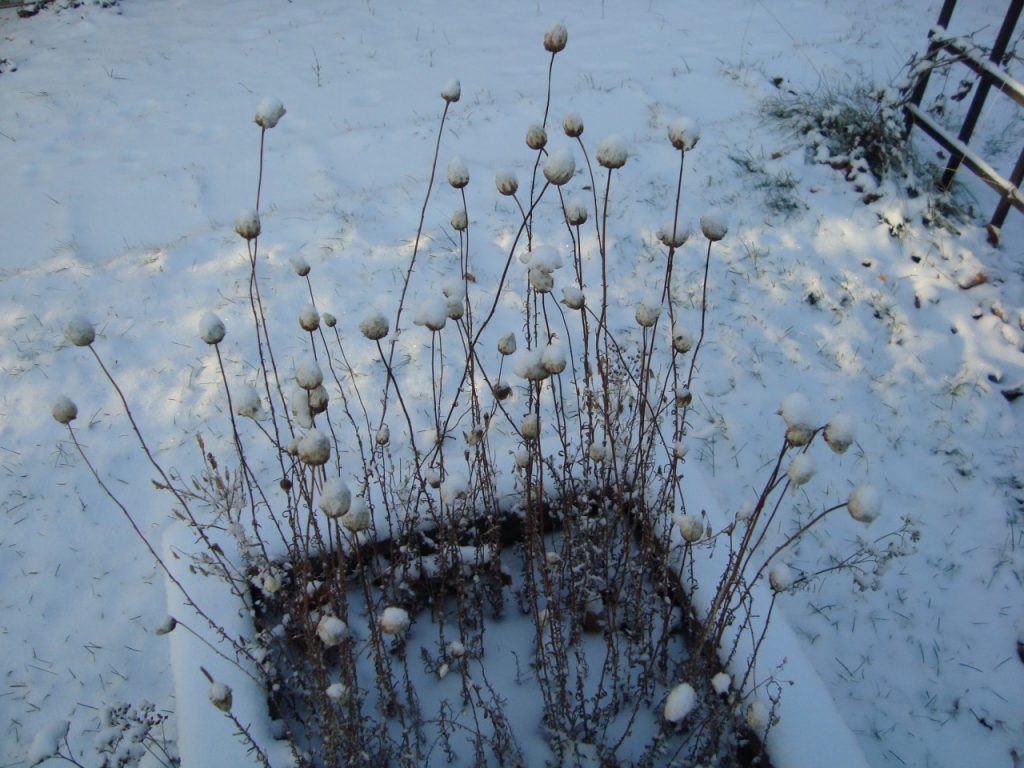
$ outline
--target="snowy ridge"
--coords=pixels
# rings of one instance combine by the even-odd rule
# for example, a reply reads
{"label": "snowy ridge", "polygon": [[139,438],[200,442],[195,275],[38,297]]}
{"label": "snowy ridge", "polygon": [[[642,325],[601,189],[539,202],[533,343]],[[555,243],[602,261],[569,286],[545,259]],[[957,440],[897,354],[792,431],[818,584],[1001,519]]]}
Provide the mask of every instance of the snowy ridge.
{"label": "snowy ridge", "polygon": [[[840,715],[831,695],[803,650],[793,629],[780,611],[774,611],[757,654],[754,679],[748,682],[748,690],[773,675],[782,687],[782,696],[775,714],[779,721],[768,731],[767,747],[773,763],[788,768],[867,768],[869,764],[854,735]],[[699,615],[706,615],[714,599],[719,578],[728,561],[727,550],[720,546],[708,550],[699,548],[694,551],[694,571],[698,585],[691,598]],[[773,596],[764,579],[753,585],[750,591],[755,618],[751,621],[755,632],[741,632],[738,639],[739,646],[729,669],[734,680],[741,680],[763,624],[757,617],[765,614]],[[693,511],[704,511],[713,528],[719,530],[732,522],[722,513],[699,465],[688,464],[686,474],[687,505]],[[735,625],[726,632],[722,647],[731,647],[737,632]]]}

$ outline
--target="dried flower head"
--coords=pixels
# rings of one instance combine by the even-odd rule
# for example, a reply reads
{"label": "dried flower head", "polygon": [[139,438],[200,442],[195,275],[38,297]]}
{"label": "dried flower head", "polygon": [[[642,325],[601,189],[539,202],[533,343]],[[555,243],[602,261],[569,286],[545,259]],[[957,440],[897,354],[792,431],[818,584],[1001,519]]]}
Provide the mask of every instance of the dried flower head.
{"label": "dried flower head", "polygon": [[862,485],[855,488],[850,494],[848,500],[848,511],[852,518],[861,522],[870,523],[878,516],[881,510],[881,495],[875,487],[870,485]]}
{"label": "dried flower head", "polygon": [[322,384],[323,380],[323,373],[316,359],[311,356],[307,356],[300,360],[295,369],[295,379],[297,384],[303,389],[308,391],[316,388]]}
{"label": "dried flower head", "polygon": [[407,611],[401,608],[393,606],[388,606],[381,614],[378,618],[378,624],[382,632],[389,635],[396,635],[405,631],[410,626],[410,619]]}
{"label": "dried flower head", "polygon": [[336,317],[332,314],[324,311],[321,315],[322,322],[329,328],[335,328],[337,321]]}
{"label": "dried flower head", "polygon": [[575,112],[567,112],[564,116],[562,122],[563,130],[568,137],[573,138],[577,138],[581,136],[584,131],[584,124],[580,115]]}
{"label": "dried flower head", "polygon": [[272,97],[262,99],[259,104],[253,121],[262,128],[267,129],[274,128],[286,112],[285,108],[280,100]]}
{"label": "dried flower head", "polygon": [[540,434],[540,422],[538,414],[529,414],[523,418],[521,425],[521,432],[524,439],[531,440],[537,439]]}
{"label": "dried flower head", "polygon": [[575,172],[575,161],[572,152],[567,148],[563,147],[552,152],[544,164],[543,171],[545,177],[552,185],[561,186],[570,181]]}
{"label": "dried flower head", "polygon": [[791,461],[787,468],[787,475],[790,481],[793,486],[800,486],[806,484],[813,477],[815,470],[815,464],[811,455],[807,453],[800,453]]}
{"label": "dried flower head", "polygon": [[588,209],[586,204],[575,200],[570,200],[565,205],[564,212],[567,223],[572,226],[579,226],[585,223],[588,218]]}
{"label": "dried flower head", "polygon": [[813,408],[806,396],[799,392],[795,392],[786,396],[783,401],[779,412],[786,424],[786,438],[791,446],[802,447],[809,442],[815,429],[814,424]]}
{"label": "dried flower head", "polygon": [[315,429],[310,429],[299,441],[297,447],[298,457],[302,463],[312,466],[321,466],[327,463],[330,457],[330,442],[326,435]]}
{"label": "dried flower head", "polygon": [[468,168],[460,158],[456,157],[450,160],[447,167],[447,177],[450,185],[454,188],[461,189],[468,185],[470,178]]}
{"label": "dried flower head", "polygon": [[681,248],[686,242],[691,235],[691,231],[682,225],[670,222],[660,227],[656,233],[658,240],[667,247],[676,248]]}
{"label": "dried flower head", "polygon": [[598,147],[597,158],[599,164],[609,169],[617,169],[624,166],[628,158],[628,149],[625,140],[616,135],[611,135],[602,140]]}
{"label": "dried flower head", "polygon": [[245,209],[239,213],[234,222],[234,231],[241,237],[246,240],[251,240],[257,238],[261,232],[261,226],[259,213],[254,209]]}
{"label": "dried flower head", "polygon": [[554,54],[563,50],[567,43],[568,34],[565,25],[560,22],[555,22],[549,27],[544,36],[544,49]]}
{"label": "dried flower head", "polygon": [[59,423],[63,425],[67,425],[77,417],[78,413],[77,405],[68,397],[62,395],[57,397],[53,403],[51,412],[54,419]]}
{"label": "dried flower head", "polygon": [[230,712],[232,707],[232,691],[230,687],[225,684],[216,682],[211,684],[208,695],[211,703],[219,710],[225,712]]}
{"label": "dried flower head", "polygon": [[299,324],[302,329],[308,332],[316,331],[319,327],[320,321],[320,315],[314,304],[307,303],[300,309],[299,316]]}
{"label": "dried flower head", "polygon": [[290,263],[294,272],[301,277],[305,277],[310,273],[311,269],[310,265],[304,257],[300,255],[295,255],[290,258]]}
{"label": "dried flower head", "polygon": [[573,310],[579,310],[583,308],[585,304],[585,295],[581,289],[576,286],[566,286],[562,288],[562,296],[561,303]]}
{"label": "dried flower head", "polygon": [[510,332],[499,339],[497,344],[497,348],[500,354],[506,356],[514,354],[517,348],[516,338],[514,332]]}
{"label": "dried flower head", "polygon": [[450,223],[453,229],[460,232],[465,231],[468,226],[468,216],[465,208],[460,207],[453,212],[450,219]]}
{"label": "dried flower head", "polygon": [[461,82],[457,79],[451,79],[445,83],[441,90],[441,95],[444,100],[449,103],[453,103],[458,102],[461,97]]}
{"label": "dried flower head", "polygon": [[541,150],[547,145],[547,135],[543,126],[537,122],[528,126],[525,139],[528,147],[534,150]]}
{"label": "dried flower head", "polygon": [[88,346],[92,344],[95,338],[95,329],[92,323],[82,315],[76,314],[70,317],[67,321],[64,330],[65,336],[69,343],[75,346]]}
{"label": "dried flower head", "polygon": [[674,351],[681,354],[687,353],[693,347],[693,341],[692,337],[687,331],[677,328],[673,330],[672,342]]}
{"label": "dried flower head", "polygon": [[674,521],[679,530],[682,537],[687,543],[695,543],[701,539],[704,533],[704,526],[702,518],[696,515],[686,513],[674,515]]}
{"label": "dried flower head", "polygon": [[700,130],[698,124],[692,119],[685,117],[680,117],[672,121],[668,127],[668,137],[673,147],[679,150],[684,151],[692,149],[698,142],[700,138]]}
{"label": "dried flower head", "polygon": [[853,419],[845,414],[836,414],[825,427],[823,437],[832,451],[838,454],[843,454],[855,440],[855,429]]}
{"label": "dried flower head", "polygon": [[769,581],[771,589],[777,593],[784,592],[791,588],[795,580],[795,575],[792,569],[784,562],[776,562],[769,571]]}
{"label": "dried flower head", "polygon": [[661,307],[657,305],[645,302],[641,302],[637,307],[635,313],[635,320],[641,327],[648,328],[653,327],[660,316]]}
{"label": "dried flower head", "polygon": [[722,240],[728,231],[728,223],[726,217],[720,212],[709,212],[700,218],[700,225],[703,233],[708,240],[715,242]]}
{"label": "dried flower head", "polygon": [[373,311],[361,321],[359,327],[362,334],[369,340],[377,341],[387,336],[389,329],[389,321],[383,314],[378,311]]}
{"label": "dried flower head", "polygon": [[369,528],[371,523],[370,510],[364,498],[358,497],[353,499],[349,510],[342,518],[342,525],[349,531],[353,533],[358,533]]}
{"label": "dried flower head", "polygon": [[345,622],[335,616],[326,614],[320,618],[315,632],[323,644],[327,647],[333,647],[339,645],[346,636],[348,632],[348,628]]}
{"label": "dried flower head", "polygon": [[518,180],[516,175],[512,170],[503,169],[496,172],[495,181],[496,187],[500,194],[507,196],[512,196],[518,191]]}

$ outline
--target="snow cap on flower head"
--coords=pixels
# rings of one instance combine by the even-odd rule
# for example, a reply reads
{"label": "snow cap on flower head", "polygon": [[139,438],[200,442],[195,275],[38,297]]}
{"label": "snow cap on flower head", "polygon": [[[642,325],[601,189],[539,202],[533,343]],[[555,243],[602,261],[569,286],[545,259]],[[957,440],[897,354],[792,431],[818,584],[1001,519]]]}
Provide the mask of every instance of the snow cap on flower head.
{"label": "snow cap on flower head", "polygon": [[263,99],[259,104],[254,119],[255,123],[265,129],[270,129],[276,126],[280,119],[286,112],[284,105],[279,99],[271,97]]}

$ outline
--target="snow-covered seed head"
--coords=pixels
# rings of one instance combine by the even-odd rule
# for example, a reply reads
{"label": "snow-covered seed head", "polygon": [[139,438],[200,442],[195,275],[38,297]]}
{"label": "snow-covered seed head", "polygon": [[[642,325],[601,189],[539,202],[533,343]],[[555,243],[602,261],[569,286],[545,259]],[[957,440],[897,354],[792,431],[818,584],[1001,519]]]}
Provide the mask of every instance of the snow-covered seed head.
{"label": "snow-covered seed head", "polygon": [[448,318],[456,321],[462,318],[465,313],[465,298],[457,296],[451,296],[446,299],[446,313]]}
{"label": "snow-covered seed head", "polygon": [[320,315],[314,304],[308,303],[301,308],[299,315],[299,323],[303,330],[310,332],[316,331],[319,327],[320,321]]}
{"label": "snow-covered seed head", "polygon": [[565,205],[564,212],[567,223],[572,226],[579,226],[585,223],[588,218],[588,209],[585,203],[573,200],[569,200]]}
{"label": "snow-covered seed head", "polygon": [[518,191],[518,179],[514,171],[503,169],[496,172],[495,181],[496,187],[500,194],[507,196],[512,196]]}
{"label": "snow-covered seed head", "polygon": [[364,498],[358,497],[352,500],[349,511],[342,518],[342,524],[346,529],[352,533],[358,533],[369,528],[371,523],[370,510]]}
{"label": "snow-covered seed head", "polygon": [[554,54],[563,50],[566,46],[568,35],[565,25],[560,22],[555,22],[549,27],[544,36],[544,49]]}
{"label": "snow-covered seed head", "polygon": [[439,332],[445,327],[448,317],[448,301],[442,296],[433,296],[424,299],[417,309],[413,317],[414,324],[424,326],[433,332]]}
{"label": "snow-covered seed head", "polygon": [[450,160],[447,167],[447,178],[450,185],[456,189],[462,189],[468,185],[470,178],[468,168],[460,158],[456,157]]}
{"label": "snow-covered seed head", "polygon": [[680,386],[676,391],[675,401],[677,407],[684,408],[689,406],[692,402],[692,392],[685,386]]}
{"label": "snow-covered seed head", "polygon": [[468,226],[468,216],[466,210],[463,208],[458,208],[453,213],[450,219],[450,223],[453,229],[457,231],[465,231]]}
{"label": "snow-covered seed head", "polygon": [[550,272],[535,267],[531,267],[528,272],[528,278],[531,288],[538,293],[549,293],[553,287],[553,278]]}
{"label": "snow-covered seed head", "polygon": [[324,615],[318,623],[316,631],[317,636],[326,647],[333,647],[339,645],[346,636],[348,631],[346,623],[336,616],[330,615]]}
{"label": "snow-covered seed head", "polygon": [[862,485],[855,488],[850,494],[848,500],[848,511],[852,518],[861,522],[870,523],[878,516],[881,510],[881,495],[875,487],[870,485]]}
{"label": "snow-covered seed head", "polygon": [[344,703],[348,700],[349,694],[349,689],[343,682],[336,682],[328,686],[325,691],[328,698],[333,702],[339,704]]}
{"label": "snow-covered seed head", "polygon": [[211,684],[208,695],[211,703],[219,710],[225,712],[230,712],[233,698],[231,689],[227,684],[215,682]]}
{"label": "snow-covered seed head", "polygon": [[324,311],[321,315],[322,322],[328,327],[333,329],[336,325],[337,321],[336,317],[332,314]]}
{"label": "snow-covered seed head", "polygon": [[642,302],[637,307],[635,313],[635,320],[641,327],[648,328],[653,327],[660,316],[661,308],[659,306]]}
{"label": "snow-covered seed head", "polygon": [[524,469],[530,464],[530,456],[527,450],[517,450],[513,456],[515,465],[518,469]]}
{"label": "snow-covered seed head", "polygon": [[255,419],[262,415],[262,402],[258,390],[250,386],[243,386],[237,390],[234,397],[236,414],[240,416]]}
{"label": "snow-covered seed head", "polygon": [[575,112],[567,112],[564,116],[562,122],[563,129],[566,135],[571,138],[577,138],[581,136],[584,130],[584,124],[580,115]]}
{"label": "snow-covered seed head", "polygon": [[680,225],[670,222],[663,225],[657,230],[656,235],[659,241],[667,247],[674,248],[679,248],[683,246],[691,235],[690,230]]}
{"label": "snow-covered seed head", "polygon": [[457,79],[451,79],[444,84],[440,92],[442,97],[446,102],[451,103],[458,102],[461,97],[461,82]]}
{"label": "snow-covered seed head", "polygon": [[687,331],[677,328],[673,330],[672,342],[674,351],[681,354],[687,353],[693,347],[693,341],[692,337]]}
{"label": "snow-covered seed head", "polygon": [[786,396],[783,401],[779,412],[786,424],[786,438],[791,446],[801,447],[807,444],[813,435],[814,429],[814,418],[813,409],[810,402],[806,396],[799,392],[795,392]]}
{"label": "snow-covered seed head", "polygon": [[716,242],[722,240],[728,232],[728,223],[726,217],[720,212],[709,212],[700,218],[700,223],[701,229],[705,237],[712,242]]}
{"label": "snow-covered seed head", "polygon": [[538,438],[540,434],[540,422],[538,414],[528,414],[523,420],[521,424],[521,432],[524,438],[528,440],[533,440]]}
{"label": "snow-covered seed head", "polygon": [[524,350],[516,359],[513,365],[513,372],[519,377],[533,382],[542,381],[549,377],[550,373],[545,367],[543,363],[543,349],[539,348]]}
{"label": "snow-covered seed head", "polygon": [[305,277],[310,273],[311,269],[310,265],[306,259],[298,254],[290,258],[290,263],[294,272],[301,277]]}
{"label": "snow-covered seed head", "polygon": [[397,635],[405,631],[410,626],[410,619],[407,611],[401,608],[393,606],[388,606],[381,614],[378,618],[378,624],[382,632],[389,635]]}
{"label": "snow-covered seed head", "polygon": [[615,134],[607,137],[601,141],[598,147],[597,158],[600,165],[609,169],[617,169],[624,166],[628,158],[628,149],[625,140]]}
{"label": "snow-covered seed head", "polygon": [[272,573],[267,573],[263,578],[261,586],[263,592],[268,595],[273,595],[281,589],[281,582],[279,578]]}
{"label": "snow-covered seed head", "polygon": [[241,237],[246,240],[251,240],[257,238],[261,232],[261,226],[259,214],[255,209],[245,209],[239,213],[234,222],[234,231]]}
{"label": "snow-covered seed head", "polygon": [[753,701],[747,707],[745,713],[745,720],[752,731],[759,735],[764,734],[769,724],[770,717],[770,713],[767,707],[761,701]]}
{"label": "snow-covered seed head", "polygon": [[510,332],[498,340],[497,345],[497,349],[499,353],[505,356],[511,355],[515,353],[517,348],[516,338],[514,332]]}
{"label": "snow-covered seed head", "polygon": [[510,385],[505,380],[497,380],[492,387],[492,394],[496,400],[503,401],[511,395],[512,389]]}
{"label": "snow-covered seed head", "polygon": [[561,303],[573,310],[579,310],[583,308],[585,304],[585,295],[582,290],[576,286],[567,286],[562,288],[562,296]]}
{"label": "snow-covered seed head", "polygon": [[730,675],[724,672],[720,672],[712,677],[711,681],[712,687],[717,694],[722,695],[728,693],[732,682]]}
{"label": "snow-covered seed head", "polygon": [[325,387],[322,384],[308,391],[308,400],[310,412],[314,415],[318,415],[323,413],[327,410],[329,403],[329,395]]}
{"label": "snow-covered seed head", "polygon": [[446,504],[451,505],[460,500],[463,500],[468,496],[469,488],[468,482],[465,476],[455,473],[450,473],[440,486],[440,494],[442,501]]}
{"label": "snow-covered seed head", "polygon": [[215,345],[220,343],[225,337],[226,331],[223,321],[215,314],[211,312],[207,312],[201,316],[199,324],[199,335],[204,342],[210,345]]}
{"label": "snow-covered seed head", "polygon": [[316,388],[322,384],[323,380],[323,373],[317,361],[311,356],[301,360],[296,366],[295,375],[296,383],[303,389],[308,391]]}
{"label": "snow-covered seed head", "polygon": [[429,468],[424,473],[424,480],[430,487],[436,489],[440,487],[441,483],[441,477],[437,470],[433,468]]}
{"label": "snow-covered seed head", "polygon": [[74,314],[67,321],[64,330],[65,336],[70,344],[76,346],[88,346],[92,344],[95,338],[95,329],[91,321],[79,314]]}
{"label": "snow-covered seed head", "polygon": [[528,126],[525,139],[527,145],[530,149],[537,150],[541,150],[546,146],[547,140],[547,135],[543,126],[537,122]]}
{"label": "snow-covered seed head", "polygon": [[684,151],[692,149],[698,142],[700,138],[700,130],[698,124],[690,118],[685,117],[681,117],[673,120],[668,127],[668,137],[673,147],[679,150]]}
{"label": "snow-covered seed head", "polygon": [[337,518],[347,513],[351,505],[351,492],[347,484],[341,478],[333,478],[324,483],[319,502],[320,509],[328,518]]}
{"label": "snow-covered seed head", "polygon": [[279,99],[271,97],[263,99],[258,105],[254,119],[254,122],[262,128],[267,129],[274,128],[286,112],[284,105]]}
{"label": "snow-covered seed head", "polygon": [[853,419],[845,414],[836,414],[829,422],[824,430],[823,436],[830,449],[837,454],[843,454],[855,440],[855,429]]}
{"label": "snow-covered seed head", "polygon": [[777,593],[786,591],[791,588],[795,579],[795,575],[792,569],[784,562],[778,562],[773,565],[769,572],[769,583],[772,590]]}
{"label": "snow-covered seed head", "polygon": [[565,347],[561,344],[557,342],[552,342],[544,347],[541,359],[541,364],[548,373],[556,376],[565,370],[567,363],[567,357]]}
{"label": "snow-covered seed head", "polygon": [[800,453],[791,461],[787,468],[787,475],[792,486],[800,486],[805,484],[813,477],[815,470],[815,464],[811,455],[807,453]]}
{"label": "snow-covered seed head", "polygon": [[446,649],[449,656],[453,658],[460,658],[465,655],[466,651],[464,644],[457,640],[452,640],[447,644]]}
{"label": "snow-covered seed head", "polygon": [[561,186],[570,181],[575,172],[575,161],[572,152],[567,148],[563,147],[556,150],[550,154],[543,167],[543,174],[550,183],[556,186]]}
{"label": "snow-covered seed head", "polygon": [[68,397],[62,395],[57,397],[53,403],[51,412],[54,419],[59,423],[63,425],[67,425],[77,417],[78,413],[77,405]]}
{"label": "snow-covered seed head", "polygon": [[679,530],[682,537],[687,543],[695,543],[701,539],[704,533],[704,526],[702,518],[696,515],[686,513],[674,515],[674,521]]}
{"label": "snow-covered seed head", "polygon": [[588,455],[591,460],[598,463],[603,462],[605,459],[607,454],[607,450],[604,445],[592,442],[588,448]]}
{"label": "snow-covered seed head", "polygon": [[696,692],[689,683],[681,683],[673,688],[666,699],[664,710],[665,720],[672,723],[679,723],[693,710],[696,704]]}
{"label": "snow-covered seed head", "polygon": [[155,635],[161,636],[169,633],[175,629],[177,625],[177,621],[173,616],[165,615],[155,626],[153,631]]}
{"label": "snow-covered seed head", "polygon": [[311,429],[299,441],[297,448],[299,461],[311,466],[321,466],[327,463],[330,457],[330,442],[326,435],[315,429]]}
{"label": "snow-covered seed head", "polygon": [[362,334],[369,340],[377,341],[387,336],[389,329],[389,321],[383,314],[378,311],[373,311],[361,321],[359,327]]}
{"label": "snow-covered seed head", "polygon": [[386,446],[390,441],[390,430],[388,425],[384,424],[376,431],[375,438],[375,443],[379,446]]}
{"label": "snow-covered seed head", "polygon": [[676,441],[673,446],[673,457],[678,460],[684,459],[690,449],[682,441]]}

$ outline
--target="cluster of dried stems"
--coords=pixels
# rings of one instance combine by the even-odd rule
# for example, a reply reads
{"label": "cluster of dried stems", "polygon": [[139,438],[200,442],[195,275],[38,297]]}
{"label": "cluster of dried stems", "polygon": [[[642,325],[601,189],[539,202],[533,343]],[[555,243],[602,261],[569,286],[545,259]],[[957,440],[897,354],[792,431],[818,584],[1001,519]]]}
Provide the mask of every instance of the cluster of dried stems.
{"label": "cluster of dried stems", "polygon": [[[807,450],[821,429],[784,439],[773,467],[749,514],[720,531],[686,511],[683,470],[688,417],[705,327],[709,270],[714,243],[726,236],[725,225],[711,216],[701,222],[706,238],[697,342],[678,326],[673,277],[676,258],[689,235],[680,224],[684,164],[698,136],[689,122],[674,123],[668,134],[679,165],[666,227],[658,234],[666,249],[658,302],[636,308],[636,328],[612,332],[607,265],[618,257],[609,230],[609,200],[627,156],[614,138],[601,143],[593,164],[576,115],[567,116],[563,127],[584,158],[582,176],[593,197],[585,206],[565,198],[575,168],[546,147],[553,67],[565,37],[557,24],[544,40],[550,55],[543,120],[527,135],[533,158],[527,197],[509,174],[499,174],[497,189],[515,205],[511,240],[496,284],[482,287],[473,276],[467,172],[457,160],[448,166],[448,179],[462,206],[451,219],[458,233],[459,285],[446,287],[444,317],[426,317],[430,356],[416,365],[432,382],[429,408],[411,396],[396,363],[396,347],[412,310],[413,286],[449,110],[459,99],[458,85],[449,84],[418,224],[393,318],[369,316],[349,338],[332,315],[321,311],[308,264],[294,264],[308,288],[310,305],[300,317],[309,361],[299,364],[300,397],[290,393],[261,294],[259,214],[266,133],[283,113],[261,118],[255,210],[238,221],[250,268],[249,299],[260,394],[258,408],[240,396],[220,352],[224,326],[205,318],[203,334],[217,358],[235,454],[227,470],[200,441],[204,465],[192,482],[167,472],[153,455],[119,386],[89,338],[88,348],[120,399],[142,451],[202,546],[197,565],[222,578],[257,617],[256,638],[231,637],[187,590],[90,461],[67,422],[82,459],[208,629],[174,621],[269,689],[300,765],[420,764],[443,759],[478,765],[523,764],[523,738],[543,726],[552,754],[574,762],[589,753],[611,766],[645,718],[650,739],[630,758],[651,766],[679,758],[704,759],[743,746],[732,716],[754,696],[771,699],[770,676],[755,678],[755,654],[744,660],[746,674],[720,695],[709,681],[737,652],[743,631],[763,637],[766,621],[754,622],[751,589],[785,548],[844,503],[826,508],[768,553],[763,545],[791,483],[785,457]],[[542,703],[542,724],[512,722],[503,691],[488,678],[487,638],[512,610],[532,625],[532,657],[525,660]],[[726,546],[729,554],[708,615],[695,617],[687,606],[698,549]],[[527,263],[515,387],[506,382],[516,337],[496,328],[502,294],[517,280],[516,256]],[[556,301],[541,232],[563,227],[571,246],[568,290]],[[695,687],[704,703],[679,722],[660,716],[667,691],[683,680]],[[383,386],[372,396],[353,374],[353,346],[374,344]],[[461,682],[455,700],[425,701],[422,669],[438,679],[457,673]],[[518,443],[512,472],[495,453],[495,436]],[[237,719],[236,730],[263,766],[270,759]],[[234,719],[230,695],[211,691],[213,703]],[[417,625],[419,648],[411,648],[409,618]],[[238,556],[226,555],[225,531],[233,537]],[[359,478],[351,490],[340,479]]]}

